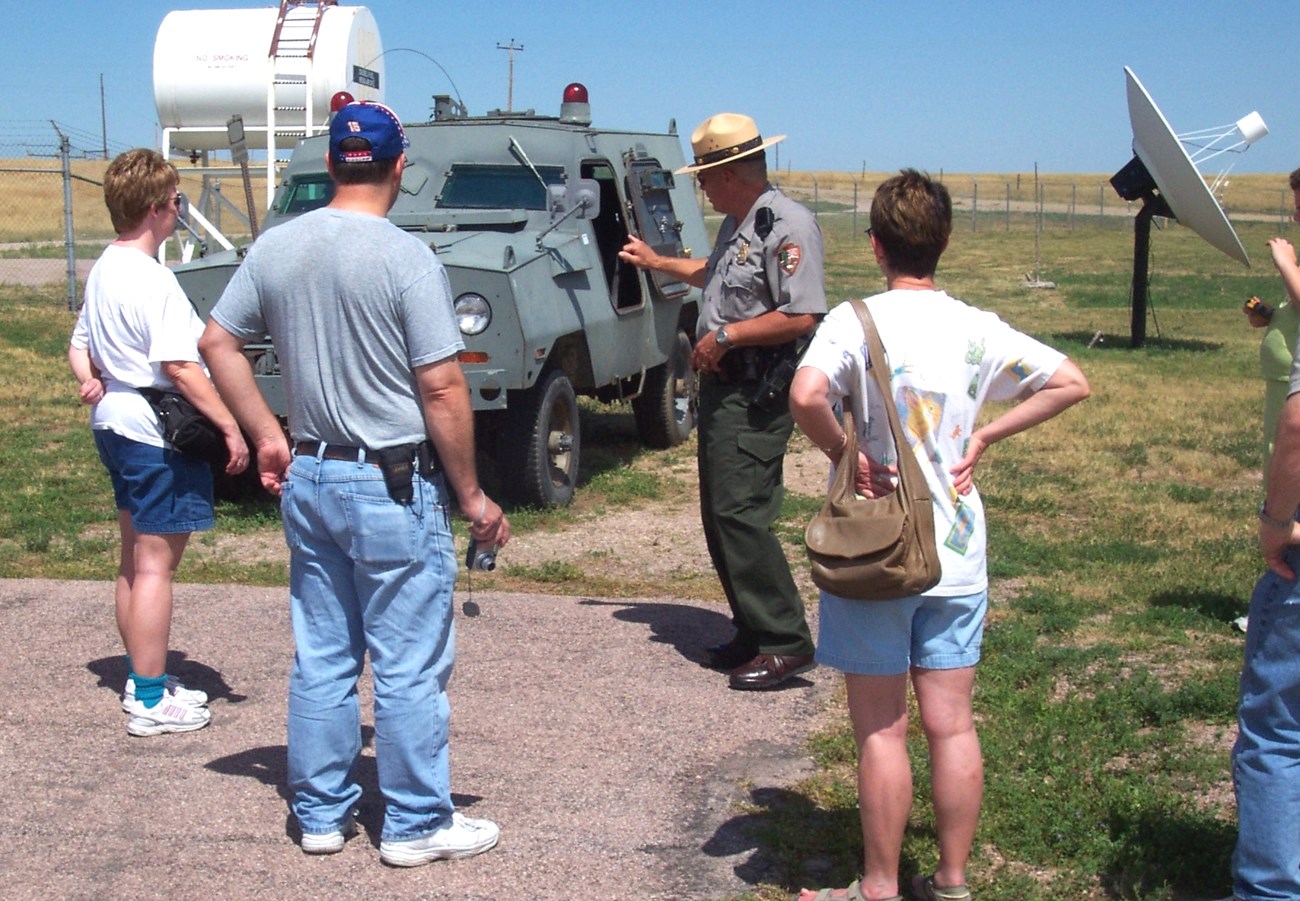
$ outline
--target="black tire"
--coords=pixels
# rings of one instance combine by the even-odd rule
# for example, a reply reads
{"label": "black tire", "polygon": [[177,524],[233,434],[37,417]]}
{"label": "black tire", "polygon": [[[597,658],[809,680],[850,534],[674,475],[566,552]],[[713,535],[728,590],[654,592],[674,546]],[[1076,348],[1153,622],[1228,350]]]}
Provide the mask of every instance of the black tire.
{"label": "black tire", "polygon": [[572,500],[578,479],[580,452],[580,424],[576,395],[571,384],[561,371],[553,370],[543,375],[533,388],[523,393],[517,404],[512,401],[509,435],[505,437],[502,458],[507,464],[502,480],[508,496],[517,504],[544,508],[565,506]]}
{"label": "black tire", "polygon": [[688,438],[695,425],[698,400],[698,385],[696,373],[690,368],[691,344],[687,334],[683,330],[677,334],[670,360],[647,371],[642,393],[631,401],[638,432],[643,443],[649,447],[662,449],[677,446]]}

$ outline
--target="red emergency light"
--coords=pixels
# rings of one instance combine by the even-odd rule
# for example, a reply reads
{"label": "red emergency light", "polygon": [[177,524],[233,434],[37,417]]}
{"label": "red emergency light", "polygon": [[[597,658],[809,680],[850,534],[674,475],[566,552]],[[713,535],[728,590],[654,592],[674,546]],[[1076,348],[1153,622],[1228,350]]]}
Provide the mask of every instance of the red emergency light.
{"label": "red emergency light", "polygon": [[567,124],[590,125],[591,121],[591,115],[587,89],[583,84],[575,82],[570,84],[564,89],[560,113],[560,121]]}

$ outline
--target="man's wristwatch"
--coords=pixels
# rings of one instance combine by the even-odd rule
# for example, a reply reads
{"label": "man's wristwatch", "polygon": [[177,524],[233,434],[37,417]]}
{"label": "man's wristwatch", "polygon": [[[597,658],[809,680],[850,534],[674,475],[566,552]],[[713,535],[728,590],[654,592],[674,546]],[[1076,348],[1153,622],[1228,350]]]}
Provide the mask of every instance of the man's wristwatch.
{"label": "man's wristwatch", "polygon": [[729,349],[732,345],[729,337],[726,331],[726,327],[722,326],[717,329],[715,335],[716,344],[725,349]]}

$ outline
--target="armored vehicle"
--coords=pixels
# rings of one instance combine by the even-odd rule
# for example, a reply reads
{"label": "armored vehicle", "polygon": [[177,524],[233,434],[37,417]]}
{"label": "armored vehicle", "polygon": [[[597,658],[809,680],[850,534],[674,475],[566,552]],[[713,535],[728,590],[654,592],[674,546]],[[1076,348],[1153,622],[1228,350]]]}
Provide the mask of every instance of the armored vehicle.
{"label": "armored vehicle", "polygon": [[[400,194],[388,219],[425,240],[446,266],[466,347],[459,358],[470,387],[479,443],[503,490],[514,502],[537,506],[563,505],[571,501],[578,476],[581,447],[578,394],[605,402],[630,401],[641,441],[652,447],[671,447],[686,439],[694,425],[696,389],[689,362],[700,291],[676,280],[639,270],[617,257],[629,233],[637,234],[661,253],[682,256],[707,252],[708,239],[691,184],[671,173],[685,163],[674,125],[662,134],[593,128],[585,86],[566,86],[559,117],[503,110],[472,117],[446,97],[436,97],[433,121],[405,126],[410,143]],[[300,140],[285,170],[264,224],[265,229],[327,203],[333,192],[325,167],[328,137],[323,135]],[[243,254],[237,248],[177,266],[176,274],[200,314],[206,318]],[[261,390],[277,414],[286,411],[275,351],[269,341],[248,347]]]}

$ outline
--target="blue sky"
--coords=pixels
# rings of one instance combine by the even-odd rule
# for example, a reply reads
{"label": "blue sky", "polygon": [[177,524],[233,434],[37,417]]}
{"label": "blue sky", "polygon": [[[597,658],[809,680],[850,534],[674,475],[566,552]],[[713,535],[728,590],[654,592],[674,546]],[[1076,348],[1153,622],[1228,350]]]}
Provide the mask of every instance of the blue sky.
{"label": "blue sky", "polygon": [[[749,113],[765,134],[787,133],[778,158],[782,168],[881,171],[905,166],[956,172],[1114,172],[1132,156],[1122,67],[1132,66],[1177,132],[1224,125],[1258,109],[1272,133],[1233,161],[1235,172],[1287,172],[1300,164],[1300,109],[1296,97],[1299,20],[1293,0],[1103,2],[1035,0],[845,2],[752,0],[743,4],[591,0],[505,0],[447,3],[436,0],[370,0],[371,9],[386,52],[387,100],[407,122],[427,118],[432,93],[458,93],[473,114],[506,106],[508,55],[496,46],[512,40],[524,46],[515,63],[514,106],[555,115],[564,85],[577,80],[589,87],[595,125],[662,130],[674,118],[685,140],[698,121],[719,110]],[[158,143],[152,67],[155,36],[165,15],[175,9],[254,8],[279,4],[253,2],[68,0],[58,3],[9,0],[1,46],[6,64],[0,79],[9,113],[0,133],[0,154],[13,155],[13,143],[49,141],[51,118],[71,134],[77,148],[101,147],[100,79],[103,75],[109,150]]]}

